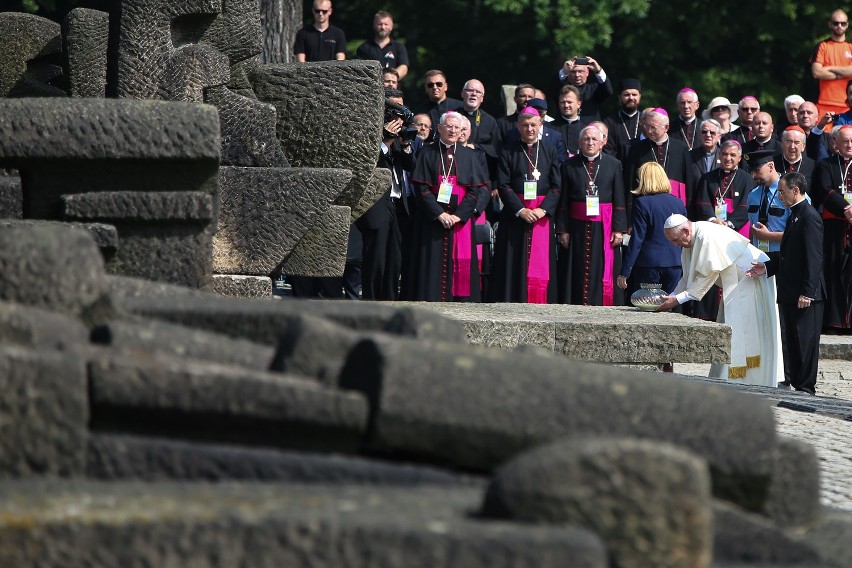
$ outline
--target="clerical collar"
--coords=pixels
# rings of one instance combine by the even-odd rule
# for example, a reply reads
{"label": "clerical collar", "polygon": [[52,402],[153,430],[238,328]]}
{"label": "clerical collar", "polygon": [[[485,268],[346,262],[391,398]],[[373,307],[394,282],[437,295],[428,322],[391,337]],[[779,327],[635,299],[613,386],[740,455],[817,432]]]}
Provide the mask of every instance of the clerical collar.
{"label": "clerical collar", "polygon": [[594,161],[600,157],[600,153],[598,153],[593,156],[586,156],[584,153],[584,157],[590,162]]}
{"label": "clerical collar", "polygon": [[621,110],[620,112],[625,116],[629,118],[632,118],[638,114],[638,110],[634,111],[634,112],[629,114],[622,109]]}
{"label": "clerical collar", "polygon": [[806,197],[803,195],[799,201],[792,205],[790,207],[791,210],[799,206],[802,202],[806,201]]}
{"label": "clerical collar", "polygon": [[573,124],[579,121],[580,120],[579,116],[574,118],[575,119],[571,119],[562,115],[562,117],[566,122],[568,124]]}
{"label": "clerical collar", "polygon": [[765,145],[771,140],[771,136],[761,141],[761,140],[755,137],[755,141],[759,143],[761,145]]}
{"label": "clerical collar", "polygon": [[658,142],[654,142],[657,146],[661,146],[668,142],[669,137],[667,135],[662,141]]}
{"label": "clerical collar", "polygon": [[446,143],[442,140],[440,140],[440,142],[444,147],[448,149],[451,148],[455,148],[455,143],[451,144],[448,144]]}
{"label": "clerical collar", "polygon": [[696,117],[691,118],[693,119],[687,120],[685,119],[681,116],[679,116],[679,118],[683,123],[688,125],[689,124],[693,123],[696,119]]}

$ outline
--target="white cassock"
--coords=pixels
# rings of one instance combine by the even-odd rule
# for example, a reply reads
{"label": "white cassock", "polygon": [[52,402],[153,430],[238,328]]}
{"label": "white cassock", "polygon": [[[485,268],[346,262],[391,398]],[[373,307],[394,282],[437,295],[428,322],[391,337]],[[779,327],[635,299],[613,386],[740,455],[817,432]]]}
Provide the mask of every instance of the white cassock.
{"label": "white cassock", "polygon": [[692,247],[682,249],[683,276],[673,294],[684,292],[696,299],[701,299],[715,283],[722,288],[723,297],[716,322],[730,325],[732,332],[731,365],[712,365],[709,376],[757,385],[776,386],[779,371],[782,375],[780,332],[776,302],[775,278],[750,278],[744,275],[754,262],[768,260],[766,254],[750,244],[748,239],[731,229],[714,223],[701,221],[692,223],[694,234]]}

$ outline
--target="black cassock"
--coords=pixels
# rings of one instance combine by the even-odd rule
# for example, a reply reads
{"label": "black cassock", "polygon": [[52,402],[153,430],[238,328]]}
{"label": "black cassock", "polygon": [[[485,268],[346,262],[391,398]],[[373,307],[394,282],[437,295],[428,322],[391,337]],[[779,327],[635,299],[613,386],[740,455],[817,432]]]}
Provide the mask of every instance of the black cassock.
{"label": "black cassock", "polygon": [[[414,171],[410,177],[417,203],[411,225],[411,249],[408,258],[407,281],[403,287],[407,300],[436,301],[480,301],[480,284],[472,217],[479,192],[486,187],[488,177],[475,150],[456,144],[448,148],[442,142],[435,142],[420,149]],[[442,175],[457,176],[456,185],[463,195],[453,194],[446,205],[437,201]],[[437,219],[443,211],[461,218],[458,228],[445,229]],[[456,286],[470,291],[466,294],[453,294],[454,272],[464,275],[466,282],[456,282]],[[459,260],[453,260],[456,238],[460,244],[469,240],[471,250],[456,251]]]}
{"label": "black cassock", "polygon": [[848,193],[852,187],[852,163],[847,163],[837,154],[818,163],[814,175],[813,184],[809,193],[814,207],[824,206],[822,215],[824,231],[823,244],[823,257],[826,297],[823,325],[824,329],[830,328],[847,330],[852,328],[852,228],[843,215],[843,209],[848,205],[842,194],[844,185]]}
{"label": "black cassock", "polygon": [[[561,182],[560,167],[554,148],[550,145],[538,142],[529,147],[524,142],[512,142],[502,149],[498,169],[497,184],[503,204],[497,235],[493,268],[490,284],[490,301],[517,302],[554,303],[556,299],[556,242],[554,236],[554,220],[559,199]],[[537,207],[545,210],[548,215],[533,225],[515,215],[523,208],[533,209]],[[536,200],[524,200],[524,182],[533,182],[535,169],[541,174],[536,183]],[[533,294],[527,294],[532,286]],[[532,262],[533,271],[529,271]]]}
{"label": "black cassock", "polygon": [[637,140],[631,144],[627,157],[624,163],[624,185],[627,192],[626,199],[627,214],[630,219],[632,204],[632,196],[630,192],[638,187],[638,169],[642,164],[656,160],[664,169],[670,181],[674,182],[671,193],[682,198],[688,210],[693,200],[693,181],[690,174],[691,164],[689,152],[686,145],[683,141],[669,137],[662,145],[658,145],[649,139]]}
{"label": "black cassock", "polygon": [[[622,167],[620,161],[606,154],[601,154],[590,164],[586,157],[581,154],[564,161],[561,172],[562,188],[556,222],[556,233],[567,233],[571,236],[568,249],[560,248],[558,262],[558,302],[580,305],[623,305],[623,293],[614,283],[621,269],[621,256],[620,247],[612,248],[606,235],[615,232],[626,232],[627,225]],[[611,204],[611,222],[609,227],[605,227],[603,222],[582,219],[586,211],[586,200],[590,190],[590,180],[599,198],[602,212],[605,204]],[[605,255],[611,254],[612,258],[611,274],[605,279]]]}
{"label": "black cassock", "polygon": [[[726,174],[722,168],[715,168],[701,177],[695,195],[692,220],[706,221],[716,216],[716,203],[721,197],[725,201],[727,221],[746,238],[750,238],[748,227],[748,195],[756,184],[750,174],[743,169],[737,168]],[[715,284],[701,300],[689,302],[685,309],[685,313],[697,318],[716,322],[718,314],[721,291],[720,287]]]}

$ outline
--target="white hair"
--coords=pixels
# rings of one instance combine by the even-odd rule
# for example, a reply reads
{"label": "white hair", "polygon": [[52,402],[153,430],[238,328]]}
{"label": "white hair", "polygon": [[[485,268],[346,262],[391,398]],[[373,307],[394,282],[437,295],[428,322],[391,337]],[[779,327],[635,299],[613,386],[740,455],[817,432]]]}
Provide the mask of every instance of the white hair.
{"label": "white hair", "polygon": [[785,108],[789,108],[791,105],[795,104],[800,105],[805,102],[805,99],[799,95],[795,94],[790,95],[784,99],[784,104]]}

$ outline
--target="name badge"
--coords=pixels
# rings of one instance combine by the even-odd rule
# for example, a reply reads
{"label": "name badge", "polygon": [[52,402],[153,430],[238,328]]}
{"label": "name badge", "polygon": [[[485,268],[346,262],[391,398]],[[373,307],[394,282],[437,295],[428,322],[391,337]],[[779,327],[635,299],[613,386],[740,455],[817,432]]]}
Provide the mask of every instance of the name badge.
{"label": "name badge", "polygon": [[770,245],[769,241],[762,240],[758,240],[758,249],[764,252],[769,252]]}
{"label": "name badge", "polygon": [[848,204],[852,204],[852,192],[844,192],[843,195],[845,199]]}
{"label": "name badge", "polygon": [[453,190],[453,184],[448,177],[443,177],[439,187],[439,190],[437,198],[437,202],[444,204],[449,204],[450,202]]}
{"label": "name badge", "polygon": [[600,202],[598,196],[586,196],[586,216],[600,216]]}
{"label": "name badge", "polygon": [[723,221],[727,221],[727,204],[724,202],[718,202],[717,200],[715,207],[715,217]]}
{"label": "name badge", "polygon": [[531,200],[536,199],[537,195],[537,181],[524,181],[524,200]]}

